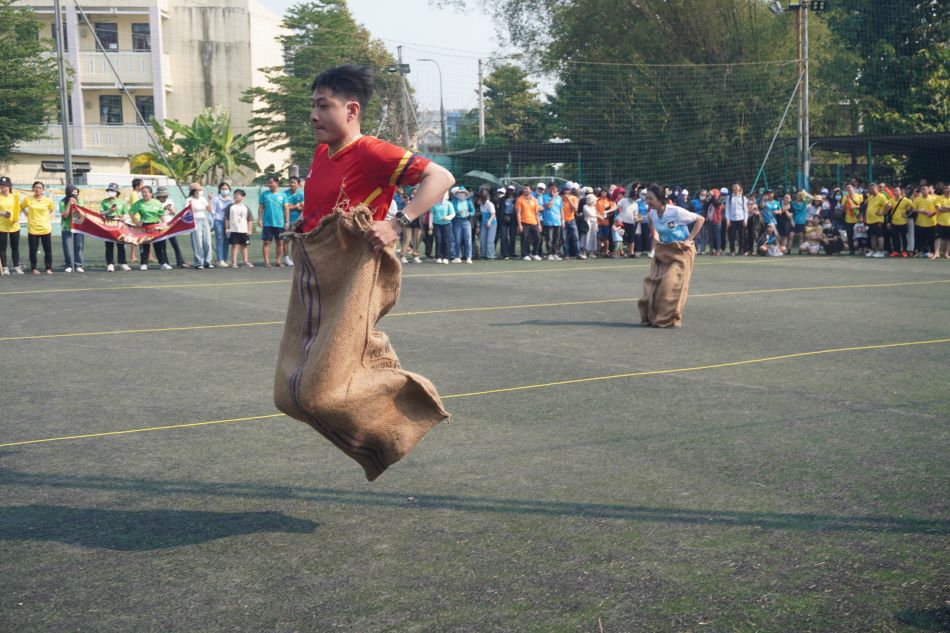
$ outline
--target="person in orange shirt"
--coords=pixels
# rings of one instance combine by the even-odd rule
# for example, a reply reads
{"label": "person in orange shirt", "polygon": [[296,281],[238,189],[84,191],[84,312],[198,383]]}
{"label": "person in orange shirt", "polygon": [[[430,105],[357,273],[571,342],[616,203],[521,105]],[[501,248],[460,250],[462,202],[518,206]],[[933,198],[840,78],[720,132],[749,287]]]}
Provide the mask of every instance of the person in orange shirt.
{"label": "person in orange shirt", "polygon": [[540,206],[537,200],[533,195],[529,185],[525,185],[522,194],[515,203],[518,235],[521,235],[521,252],[525,261],[535,260],[540,262],[540,241],[539,224]]}
{"label": "person in orange shirt", "polygon": [[613,219],[613,215],[617,208],[616,204],[610,199],[608,189],[601,190],[596,204],[598,229],[598,243],[601,254],[605,257],[609,254],[611,236],[611,226]]}
{"label": "person in orange shirt", "polygon": [[563,242],[563,257],[567,258],[571,257],[578,258],[580,254],[579,251],[579,235],[576,220],[576,215],[578,211],[578,199],[570,187],[564,187],[561,194],[562,200],[562,222],[563,224],[561,233]]}

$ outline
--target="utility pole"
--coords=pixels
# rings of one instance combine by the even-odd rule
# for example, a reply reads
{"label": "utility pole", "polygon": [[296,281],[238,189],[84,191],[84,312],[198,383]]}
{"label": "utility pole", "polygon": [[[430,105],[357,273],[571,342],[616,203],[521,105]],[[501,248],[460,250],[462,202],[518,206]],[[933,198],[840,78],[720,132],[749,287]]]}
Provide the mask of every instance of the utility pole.
{"label": "utility pole", "polygon": [[397,47],[398,68],[400,84],[401,99],[402,123],[403,147],[410,148],[410,141],[408,121],[408,106],[407,93],[404,76],[407,70],[403,64],[402,51],[401,45]]}
{"label": "utility pole", "polygon": [[[797,158],[798,172],[796,181],[799,188],[803,187],[804,163],[804,109],[805,105],[804,90],[804,81],[799,81],[799,88],[797,138]],[[790,5],[789,9],[794,9],[796,13],[797,47],[797,67],[799,77],[802,77],[804,72],[803,21],[803,9],[801,4],[797,5]]]}
{"label": "utility pole", "polygon": [[478,92],[479,114],[479,141],[481,145],[485,142],[485,113],[484,94],[483,71],[483,62],[480,58],[478,61]]}
{"label": "utility pole", "polygon": [[809,39],[808,20],[809,8],[807,4],[803,2],[801,11],[803,24],[803,55],[804,59],[803,100],[803,139],[802,143],[804,152],[802,164],[804,189],[808,191],[810,187],[811,159],[810,128],[809,56]]}
{"label": "utility pole", "polygon": [[[68,107],[65,62],[65,47],[63,27],[63,15],[60,0],[54,0],[56,44],[57,51],[61,117],[64,160],[64,166],[66,174],[65,184],[72,184],[74,177],[69,135],[69,120],[70,114]],[[78,42],[74,42],[72,46],[78,46]]]}
{"label": "utility pole", "polygon": [[433,63],[437,66],[439,79],[440,101],[440,124],[441,130],[442,152],[448,152],[447,138],[446,121],[444,106],[444,95],[442,77],[441,66],[435,59],[427,58],[421,58],[417,61],[423,62],[424,61]]}

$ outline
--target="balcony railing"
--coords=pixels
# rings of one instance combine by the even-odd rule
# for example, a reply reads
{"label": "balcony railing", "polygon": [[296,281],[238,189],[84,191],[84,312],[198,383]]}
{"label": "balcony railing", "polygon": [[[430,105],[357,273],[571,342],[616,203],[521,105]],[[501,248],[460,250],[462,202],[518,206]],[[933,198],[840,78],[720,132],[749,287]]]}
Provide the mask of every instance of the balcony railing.
{"label": "balcony railing", "polygon": [[115,85],[116,79],[104,56],[108,56],[123,82],[127,84],[152,84],[152,52],[111,52],[103,54],[102,52],[81,52],[80,57],[80,67],[79,78],[83,86],[91,84],[100,84]]}

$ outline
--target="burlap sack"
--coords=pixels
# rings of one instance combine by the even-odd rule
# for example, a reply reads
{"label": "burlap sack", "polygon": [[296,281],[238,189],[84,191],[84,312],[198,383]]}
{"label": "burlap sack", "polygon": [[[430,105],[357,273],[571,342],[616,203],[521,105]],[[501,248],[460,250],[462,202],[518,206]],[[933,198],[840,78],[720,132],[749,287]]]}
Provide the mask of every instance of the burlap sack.
{"label": "burlap sack", "polygon": [[657,327],[680,327],[682,321],[695,254],[695,249],[692,245],[688,246],[681,242],[675,242],[670,244],[656,243],[654,249],[654,256],[649,274],[644,280],[643,295],[638,302],[642,325]]}
{"label": "burlap sack", "polygon": [[448,417],[434,386],[424,377],[402,370],[387,335],[375,328],[378,321],[394,307],[399,296],[401,267],[391,247],[374,254],[364,234],[373,221],[370,212],[364,207],[345,212],[339,211],[323,219],[318,228],[308,234],[292,234],[294,277],[283,336],[278,354],[274,387],[275,404],[283,413],[309,424],[362,466],[370,482],[408,453],[434,425]]}

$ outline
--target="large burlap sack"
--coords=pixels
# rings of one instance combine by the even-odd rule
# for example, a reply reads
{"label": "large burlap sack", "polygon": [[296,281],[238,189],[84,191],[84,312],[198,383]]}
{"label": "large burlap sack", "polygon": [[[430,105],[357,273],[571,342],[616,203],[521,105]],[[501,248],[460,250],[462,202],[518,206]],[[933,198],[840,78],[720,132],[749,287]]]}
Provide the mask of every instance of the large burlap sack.
{"label": "large burlap sack", "polygon": [[318,228],[307,234],[292,234],[291,239],[295,267],[291,294],[275,372],[274,395],[276,406],[287,415],[307,423],[362,466],[370,482],[406,455],[434,425],[449,417],[431,381],[402,369],[387,336],[376,328],[377,322],[395,306],[399,295],[401,266],[390,247],[375,254],[364,234],[373,221],[369,210],[362,207],[346,212],[338,211],[322,220]]}
{"label": "large burlap sack", "polygon": [[656,243],[654,249],[654,256],[652,260],[650,272],[643,282],[643,295],[638,302],[642,325],[657,327],[680,327],[688,292],[695,254],[695,248],[682,242],[675,242],[670,244]]}

